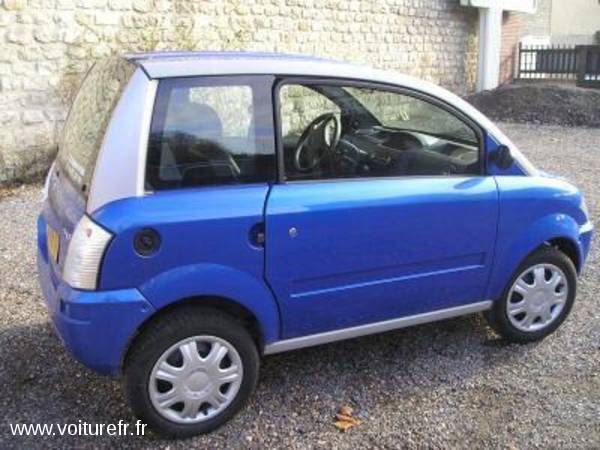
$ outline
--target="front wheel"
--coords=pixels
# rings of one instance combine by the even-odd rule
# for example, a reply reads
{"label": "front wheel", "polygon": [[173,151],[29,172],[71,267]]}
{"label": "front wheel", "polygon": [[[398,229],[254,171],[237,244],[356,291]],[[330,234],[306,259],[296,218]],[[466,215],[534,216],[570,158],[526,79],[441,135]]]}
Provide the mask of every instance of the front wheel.
{"label": "front wheel", "polygon": [[558,249],[551,247],[543,247],[530,255],[519,267],[506,288],[502,298],[495,302],[492,309],[485,315],[493,328],[506,339],[513,342],[523,343],[535,341],[542,339],[557,329],[567,317],[571,309],[575,298],[577,285],[577,276],[575,268],[571,260]]}
{"label": "front wheel", "polygon": [[147,423],[151,429],[166,436],[177,438],[184,438],[211,431],[232,417],[244,404],[254,389],[258,376],[259,358],[255,343],[246,329],[234,319],[218,311],[195,308],[186,308],[163,317],[149,327],[136,341],[125,366],[125,391],[135,414]]}

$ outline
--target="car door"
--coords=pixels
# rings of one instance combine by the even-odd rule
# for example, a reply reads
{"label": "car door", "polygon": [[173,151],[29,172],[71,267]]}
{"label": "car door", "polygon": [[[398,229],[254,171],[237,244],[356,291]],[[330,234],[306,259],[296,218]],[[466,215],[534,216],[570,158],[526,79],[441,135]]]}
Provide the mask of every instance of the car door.
{"label": "car door", "polygon": [[[278,108],[282,178],[271,188],[266,207],[266,277],[280,302],[283,338],[290,338],[345,328],[469,304],[482,301],[492,261],[498,212],[496,184],[492,177],[485,176],[481,160],[483,133],[458,112],[422,95],[351,83],[296,79],[281,82],[276,91]],[[328,150],[315,151],[324,158],[296,157],[300,138],[311,119],[324,115],[340,116],[322,129],[323,139],[312,136]],[[301,171],[294,162],[303,158],[315,166]],[[327,146],[337,133],[336,126],[340,126],[339,141],[332,147]]]}

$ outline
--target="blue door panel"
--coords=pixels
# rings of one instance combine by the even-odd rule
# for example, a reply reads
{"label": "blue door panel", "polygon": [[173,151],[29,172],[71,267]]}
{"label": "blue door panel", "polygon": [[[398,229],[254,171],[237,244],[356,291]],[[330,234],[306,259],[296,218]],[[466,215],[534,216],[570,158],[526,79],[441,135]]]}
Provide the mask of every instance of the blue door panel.
{"label": "blue door panel", "polygon": [[[412,178],[291,183],[274,186],[268,198],[266,225],[267,234],[266,259],[266,275],[281,304],[284,338],[326,331],[483,300],[492,258],[497,222],[498,206],[496,184],[490,177],[418,177]],[[296,228],[297,235],[290,234],[290,228]]]}

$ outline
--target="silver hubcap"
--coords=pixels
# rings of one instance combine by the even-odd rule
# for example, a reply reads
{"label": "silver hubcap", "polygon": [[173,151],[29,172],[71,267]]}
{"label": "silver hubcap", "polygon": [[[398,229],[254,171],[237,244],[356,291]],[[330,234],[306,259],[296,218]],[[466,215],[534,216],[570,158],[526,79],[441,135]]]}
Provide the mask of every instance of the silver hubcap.
{"label": "silver hubcap", "polygon": [[546,327],[556,320],[565,306],[568,296],[569,288],[567,278],[561,269],[551,264],[538,264],[527,269],[517,278],[508,295],[508,300],[506,304],[507,314],[510,321],[518,330],[529,332],[537,331]]}
{"label": "silver hubcap", "polygon": [[183,340],[173,345],[162,354],[154,366],[149,379],[149,393],[151,401],[157,412],[167,419],[179,423],[198,423],[218,415],[232,402],[239,390],[243,376],[243,368],[240,356],[233,346],[223,339],[213,336],[195,336]]}

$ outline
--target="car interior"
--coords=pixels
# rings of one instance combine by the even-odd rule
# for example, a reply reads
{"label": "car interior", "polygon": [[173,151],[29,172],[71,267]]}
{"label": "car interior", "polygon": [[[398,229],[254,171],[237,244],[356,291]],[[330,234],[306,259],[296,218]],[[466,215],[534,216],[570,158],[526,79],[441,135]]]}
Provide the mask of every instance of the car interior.
{"label": "car interior", "polygon": [[257,132],[251,107],[243,114],[243,118],[249,118],[249,124],[241,133],[235,134],[227,133],[224,129],[224,118],[233,107],[239,109],[239,105],[229,105],[225,110],[217,111],[212,105],[195,101],[187,89],[173,95],[166,110],[156,118],[150,136],[146,183],[148,189],[164,189],[245,182],[263,181],[274,177],[275,163],[273,152],[272,136],[265,136],[264,130]]}
{"label": "car interior", "polygon": [[286,178],[293,180],[323,178],[349,178],[366,176],[377,177],[388,177],[410,175],[459,175],[479,173],[479,144],[475,133],[464,126],[445,134],[435,132],[435,125],[430,118],[425,117],[423,122],[430,122],[424,130],[419,130],[417,117],[410,121],[410,111],[402,114],[407,127],[402,127],[402,122],[395,126],[387,126],[375,117],[361,102],[342,87],[305,85],[304,87],[324,96],[340,109],[317,115],[300,133],[291,132],[284,135],[283,140]]}

